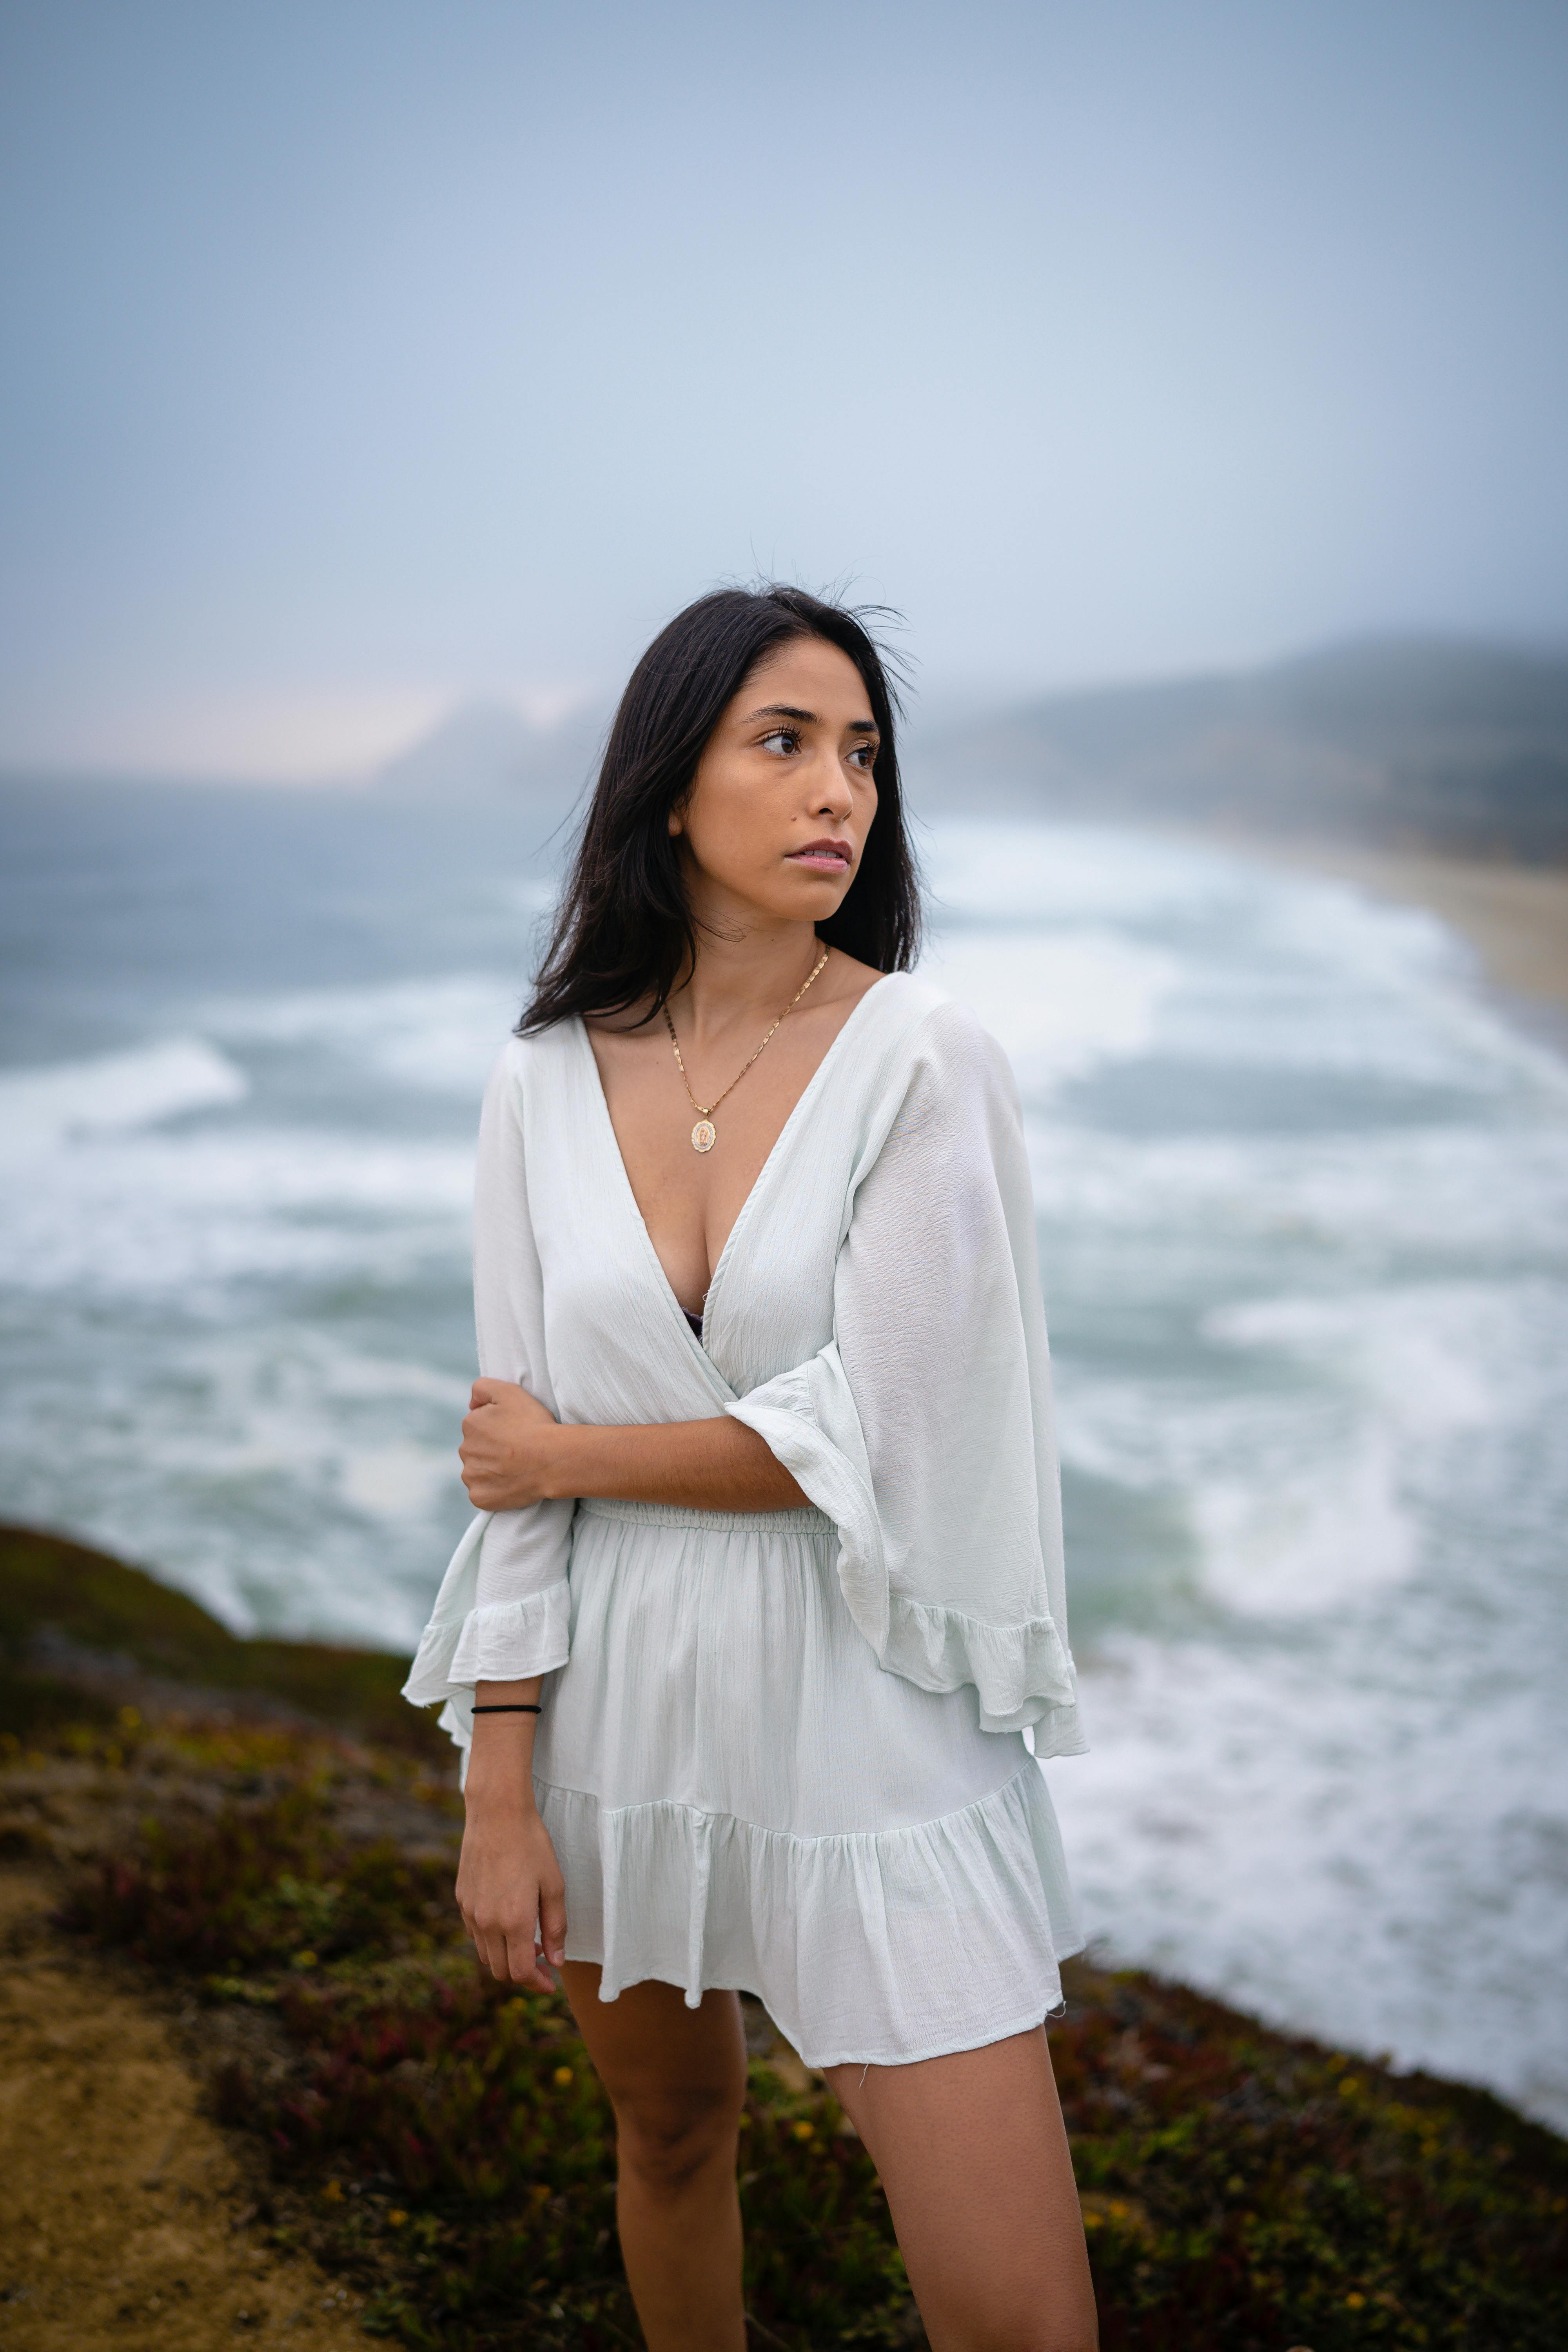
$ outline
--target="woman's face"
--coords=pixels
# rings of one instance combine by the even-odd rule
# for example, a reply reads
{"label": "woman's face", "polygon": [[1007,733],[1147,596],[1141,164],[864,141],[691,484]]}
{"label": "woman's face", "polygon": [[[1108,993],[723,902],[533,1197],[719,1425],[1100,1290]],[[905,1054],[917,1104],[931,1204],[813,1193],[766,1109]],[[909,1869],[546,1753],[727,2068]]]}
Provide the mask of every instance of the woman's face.
{"label": "woman's face", "polygon": [[688,866],[726,898],[777,918],[818,923],[837,910],[857,871],[878,803],[872,766],[879,740],[861,676],[847,656],[822,639],[809,637],[788,642],[754,668],[722,716],[702,753],[686,805],[669,815],[670,833],[682,838]]}

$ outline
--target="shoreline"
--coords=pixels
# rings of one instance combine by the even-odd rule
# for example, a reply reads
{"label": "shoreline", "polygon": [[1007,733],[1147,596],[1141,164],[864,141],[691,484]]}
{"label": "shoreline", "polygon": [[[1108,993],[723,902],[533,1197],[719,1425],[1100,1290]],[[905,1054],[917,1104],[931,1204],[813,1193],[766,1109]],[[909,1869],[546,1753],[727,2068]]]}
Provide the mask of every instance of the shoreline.
{"label": "shoreline", "polygon": [[1568,868],[1504,864],[1434,850],[1395,850],[1324,835],[1279,835],[1229,825],[1181,830],[1181,837],[1209,842],[1279,868],[1314,873],[1389,903],[1418,908],[1437,918],[1463,940],[1477,958],[1479,982],[1502,1010],[1542,1042],[1568,1053]]}

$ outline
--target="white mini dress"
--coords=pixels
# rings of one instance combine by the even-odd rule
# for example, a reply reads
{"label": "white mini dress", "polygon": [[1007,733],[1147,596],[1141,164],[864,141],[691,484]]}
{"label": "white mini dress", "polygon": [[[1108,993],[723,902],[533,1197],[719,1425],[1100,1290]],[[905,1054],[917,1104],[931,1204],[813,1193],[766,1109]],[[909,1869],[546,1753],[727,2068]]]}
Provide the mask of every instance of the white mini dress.
{"label": "white mini dress", "polygon": [[476,1189],[475,1288],[481,1371],[522,1384],[564,1423],[633,1424],[732,1414],[757,1431],[811,1499],[806,1508],[742,1514],[584,1498],[476,1517],[448,1567],[405,1691],[468,1747],[475,1683],[544,1675],[533,1760],[536,1796],[565,1876],[568,1958],[601,1963],[601,1998],[650,1978],[680,1987],[691,2006],[712,1986],[755,1992],[808,2065],[906,2063],[987,2043],[1034,2026],[1060,2000],[1058,1961],[1081,1947],[1050,1796],[1035,1758],[1081,1749],[1066,1630],[1058,1475],[1031,1190],[1017,1090],[1003,1050],[969,1012],[914,976],[887,974],[858,1001],[786,1122],[713,1269],[700,1338],[670,1289],[626,1175],[586,1029],[575,1017],[506,1046],[486,1088]]}

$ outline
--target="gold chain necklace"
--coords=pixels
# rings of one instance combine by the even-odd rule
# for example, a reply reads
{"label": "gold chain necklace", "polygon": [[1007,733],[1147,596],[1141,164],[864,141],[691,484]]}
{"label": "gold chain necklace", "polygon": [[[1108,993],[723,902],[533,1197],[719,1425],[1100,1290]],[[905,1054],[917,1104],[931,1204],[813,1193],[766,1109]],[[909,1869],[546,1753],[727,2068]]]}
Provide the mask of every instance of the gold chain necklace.
{"label": "gold chain necklace", "polygon": [[825,946],[810,974],[786,1007],[782,1012],[734,1080],[709,1106],[700,1105],[692,1094],[674,1025],[667,1006],[660,1008],[670,1035],[676,1059],[689,1101],[700,1116],[690,1133],[693,1149],[701,1154],[712,1150],[718,1137],[710,1116],[754,1063],[783,1021],[819,974],[828,959],[829,950]]}

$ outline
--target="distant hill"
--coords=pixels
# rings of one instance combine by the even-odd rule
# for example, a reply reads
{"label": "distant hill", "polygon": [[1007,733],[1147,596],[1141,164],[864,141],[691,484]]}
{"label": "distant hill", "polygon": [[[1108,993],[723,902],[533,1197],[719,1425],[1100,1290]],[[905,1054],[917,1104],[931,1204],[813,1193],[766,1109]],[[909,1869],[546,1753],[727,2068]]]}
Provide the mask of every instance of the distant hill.
{"label": "distant hill", "polygon": [[567,811],[588,779],[606,719],[597,708],[586,709],[549,728],[531,724],[514,707],[504,703],[478,701],[455,708],[419,740],[378,769],[370,782],[378,795],[406,801],[521,795]]}
{"label": "distant hill", "polygon": [[[610,712],[597,704],[585,705],[552,725],[531,723],[513,704],[477,699],[456,706],[410,745],[372,769],[287,779],[291,793],[368,791],[387,801],[406,803],[527,798],[531,813],[553,824],[571,810],[595,772]],[[205,774],[112,766],[76,769],[30,764],[0,769],[0,789],[47,790],[52,787],[270,790],[281,779],[226,775],[220,767]]]}
{"label": "distant hill", "polygon": [[1412,637],[1352,641],[1256,671],[1056,695],[982,724],[915,740],[910,761],[912,787],[923,803],[1094,817],[1161,816],[1540,861],[1568,862],[1568,658],[1470,643]]}

